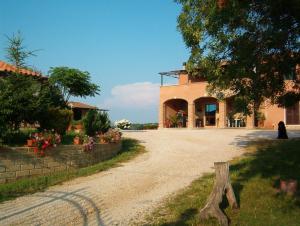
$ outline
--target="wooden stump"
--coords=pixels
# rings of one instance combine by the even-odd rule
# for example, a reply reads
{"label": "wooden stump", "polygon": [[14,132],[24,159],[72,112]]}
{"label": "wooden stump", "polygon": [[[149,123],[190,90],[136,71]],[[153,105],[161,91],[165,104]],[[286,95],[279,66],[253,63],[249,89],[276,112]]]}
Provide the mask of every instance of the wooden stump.
{"label": "wooden stump", "polygon": [[213,190],[210,195],[204,208],[200,210],[200,218],[203,219],[207,219],[211,217],[217,218],[221,226],[228,226],[229,222],[228,223],[228,218],[226,216],[222,211],[219,206],[221,204],[223,197],[224,194],[226,194],[227,199],[231,208],[238,208],[238,207],[235,195],[230,181],[229,174],[229,163],[225,162],[217,162],[215,163],[214,163],[216,175],[216,180],[214,184]]}

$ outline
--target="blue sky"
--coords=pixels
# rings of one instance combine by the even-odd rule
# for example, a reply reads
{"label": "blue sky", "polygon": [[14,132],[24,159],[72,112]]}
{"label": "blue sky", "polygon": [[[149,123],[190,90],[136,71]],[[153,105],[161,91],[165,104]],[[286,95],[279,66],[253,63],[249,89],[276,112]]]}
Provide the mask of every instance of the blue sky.
{"label": "blue sky", "polygon": [[172,0],[42,0],[0,0],[1,5],[0,22],[0,60],[5,60],[5,47],[7,43],[5,35],[10,36],[20,30],[25,40],[24,43],[29,50],[40,49],[35,57],[28,60],[29,64],[34,66],[46,74],[50,67],[65,66],[76,68],[90,72],[93,81],[101,86],[101,95],[92,98],[80,99],[74,99],[95,105],[101,108],[109,108],[112,121],[125,118],[135,122],[158,122],[159,87],[160,79],[158,72],[181,68],[183,62],[187,60],[189,53],[185,46],[181,36],[176,27],[180,7]]}

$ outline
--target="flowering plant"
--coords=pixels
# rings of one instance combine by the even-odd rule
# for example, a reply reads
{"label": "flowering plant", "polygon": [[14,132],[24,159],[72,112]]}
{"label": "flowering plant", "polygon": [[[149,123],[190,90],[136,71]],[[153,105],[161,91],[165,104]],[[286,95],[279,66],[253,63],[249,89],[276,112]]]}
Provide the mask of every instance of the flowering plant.
{"label": "flowering plant", "polygon": [[87,139],[85,144],[84,142],[84,151],[87,152],[91,152],[93,149],[95,142],[93,137],[88,137],[88,141]]}
{"label": "flowering plant", "polygon": [[120,141],[121,140],[121,136],[122,134],[120,130],[121,129],[115,128],[117,129],[109,129],[106,133],[99,135],[99,139],[100,143],[115,143]]}
{"label": "flowering plant", "polygon": [[52,147],[56,147],[57,145],[61,143],[61,136],[53,131],[49,132],[47,131],[42,132],[44,133],[38,133],[30,134],[30,137],[33,141],[34,153],[43,157],[45,154],[46,149],[48,149]]}
{"label": "flowering plant", "polygon": [[115,122],[115,126],[118,128],[123,129],[129,129],[131,126],[131,122],[129,120],[125,119],[121,119],[121,120]]}

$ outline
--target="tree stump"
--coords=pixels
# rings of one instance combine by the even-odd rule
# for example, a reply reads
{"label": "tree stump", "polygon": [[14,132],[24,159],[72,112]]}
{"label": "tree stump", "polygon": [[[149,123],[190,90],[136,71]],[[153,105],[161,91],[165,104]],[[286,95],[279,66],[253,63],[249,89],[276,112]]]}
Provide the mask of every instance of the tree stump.
{"label": "tree stump", "polygon": [[229,163],[225,162],[216,162],[214,163],[216,175],[216,180],[214,184],[213,190],[210,195],[204,208],[200,210],[200,218],[203,219],[207,219],[211,217],[217,218],[218,221],[221,226],[228,226],[229,222],[227,217],[222,211],[219,206],[221,204],[223,197],[225,193],[229,204],[231,208],[238,208],[238,207],[235,195],[230,181],[229,174]]}

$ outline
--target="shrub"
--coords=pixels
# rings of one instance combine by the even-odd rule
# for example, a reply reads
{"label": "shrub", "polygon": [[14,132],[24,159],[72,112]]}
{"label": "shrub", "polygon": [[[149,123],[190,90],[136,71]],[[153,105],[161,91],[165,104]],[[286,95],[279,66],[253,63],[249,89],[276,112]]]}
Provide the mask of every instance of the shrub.
{"label": "shrub", "polygon": [[156,129],[158,129],[158,124],[156,123],[148,123],[143,125],[143,129],[151,130]]}
{"label": "shrub", "polygon": [[69,126],[71,122],[73,113],[71,110],[66,109],[54,108],[50,108],[45,114],[43,117],[43,119],[41,119],[40,124],[41,129],[52,130],[53,130],[59,134],[65,134],[67,129]]}
{"label": "shrub", "polygon": [[110,127],[110,121],[107,113],[105,112],[100,112],[96,110],[92,109],[93,110],[89,110],[85,117],[83,119],[83,124],[85,131],[88,136],[95,136],[97,132],[99,132],[103,133],[107,132]]}
{"label": "shrub", "polygon": [[143,130],[144,128],[143,124],[135,123],[133,124],[131,124],[130,129],[131,130]]}
{"label": "shrub", "polygon": [[101,122],[100,125],[100,132],[102,133],[106,133],[111,127],[111,122],[107,113],[105,112],[99,112],[99,116],[101,117],[99,117]]}
{"label": "shrub", "polygon": [[115,126],[120,129],[130,129],[131,125],[131,122],[130,121],[126,119],[123,119],[115,122]]}
{"label": "shrub", "polygon": [[109,129],[107,132],[99,136],[99,140],[101,144],[102,142],[106,143],[115,143],[121,141],[121,138],[122,134],[120,130],[118,129]]}
{"label": "shrub", "polygon": [[21,129],[19,130],[5,133],[5,135],[3,135],[3,139],[2,143],[12,146],[23,146],[26,142],[31,133],[33,133],[37,131],[38,130],[32,129]]}
{"label": "shrub", "polygon": [[62,144],[67,145],[73,144],[73,142],[74,138],[79,134],[73,131],[69,131],[67,132],[66,133],[66,134],[62,136]]}

